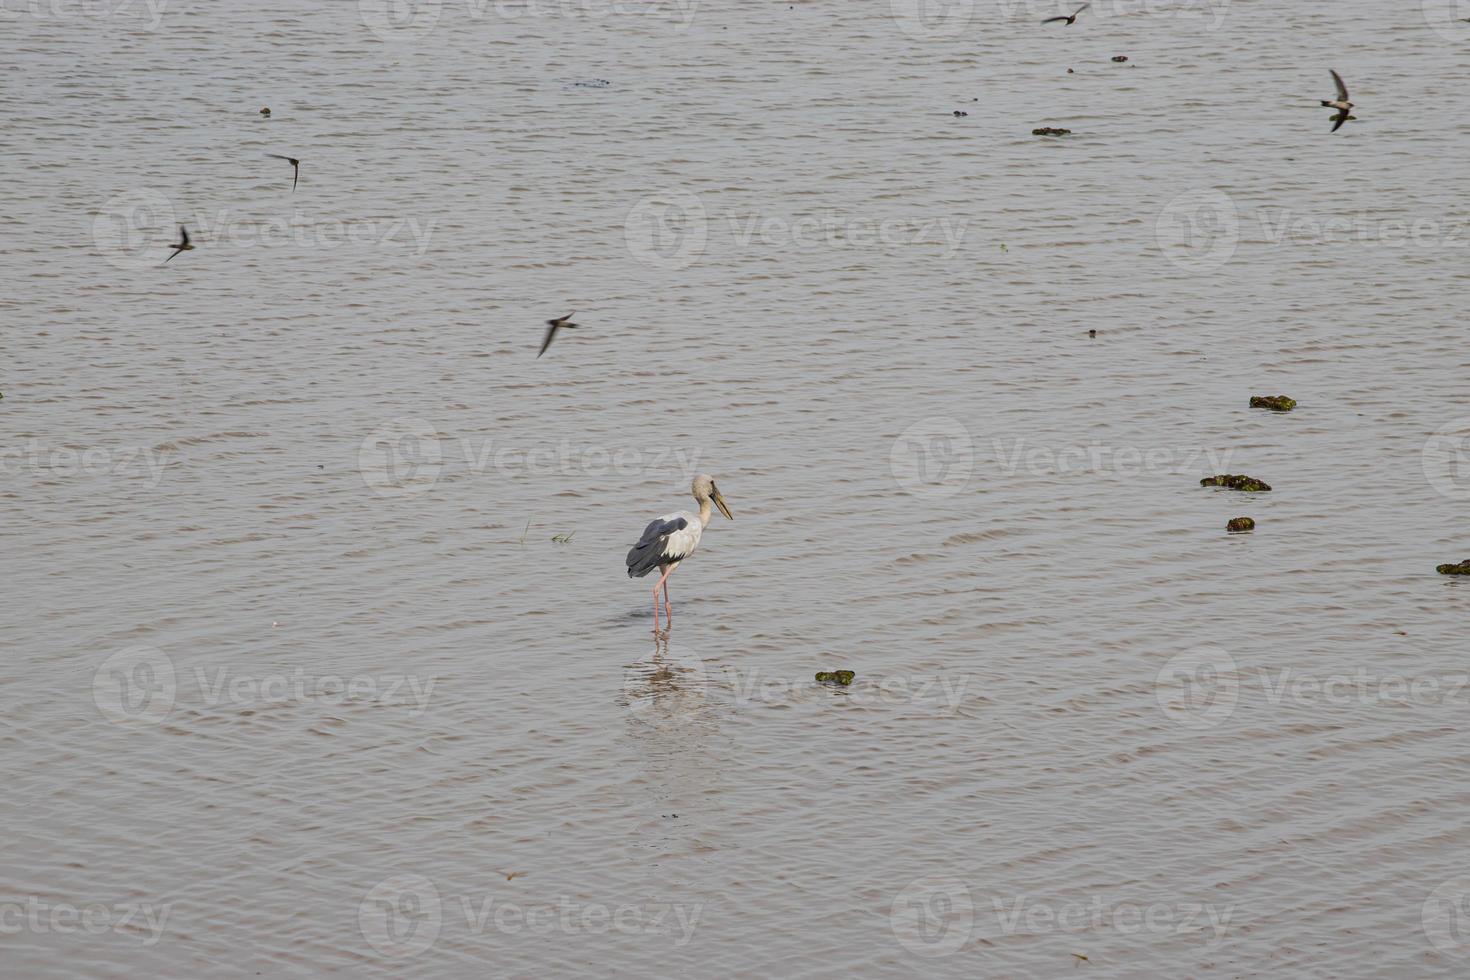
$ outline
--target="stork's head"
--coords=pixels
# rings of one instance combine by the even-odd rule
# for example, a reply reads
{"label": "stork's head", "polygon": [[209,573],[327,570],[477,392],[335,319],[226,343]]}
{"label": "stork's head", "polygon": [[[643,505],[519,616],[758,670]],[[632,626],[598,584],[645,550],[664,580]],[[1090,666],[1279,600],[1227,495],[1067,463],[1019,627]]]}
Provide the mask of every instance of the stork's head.
{"label": "stork's head", "polygon": [[702,505],[707,501],[712,501],[729,521],[734,519],[725,503],[719,490],[715,484],[713,477],[706,474],[700,474],[694,477],[692,488],[692,493],[697,502]]}

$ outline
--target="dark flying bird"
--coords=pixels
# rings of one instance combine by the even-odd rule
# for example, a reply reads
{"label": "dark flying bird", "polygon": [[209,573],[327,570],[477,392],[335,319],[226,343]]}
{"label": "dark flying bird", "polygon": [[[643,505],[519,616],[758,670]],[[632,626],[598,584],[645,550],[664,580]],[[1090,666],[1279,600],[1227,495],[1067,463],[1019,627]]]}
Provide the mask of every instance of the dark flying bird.
{"label": "dark flying bird", "polygon": [[1068,26],[1074,23],[1079,15],[1091,5],[1090,3],[1085,3],[1074,12],[1069,16],[1065,15],[1049,18],[1042,21],[1042,25],[1056,22],[1064,22]]}
{"label": "dark flying bird", "polygon": [[1336,71],[1330,69],[1336,88],[1337,100],[1320,100],[1321,106],[1337,109],[1338,113],[1333,118],[1334,124],[1331,131],[1335,133],[1349,118],[1357,118],[1350,115],[1354,105],[1349,99],[1348,91],[1342,79]]}
{"label": "dark flying bird", "polygon": [[168,246],[176,250],[165,260],[165,264],[182,251],[193,250],[194,246],[191,243],[185,227],[181,225],[180,230],[181,242]]}
{"label": "dark flying bird", "polygon": [[729,520],[733,518],[711,476],[702,473],[694,478],[690,491],[700,506],[698,514],[684,511],[662,515],[648,524],[639,541],[627,554],[626,561],[629,577],[642,577],[657,568],[662,574],[653,590],[655,634],[659,633],[658,612],[660,587],[662,589],[667,625],[671,625],[671,611],[666,582],[673,571],[694,552],[712,516],[711,503]]}
{"label": "dark flying bird", "polygon": [[550,345],[559,328],[577,328],[577,324],[569,322],[575,311],[564,317],[548,320],[548,329],[545,335],[543,343],[538,353],[537,358],[544,354]]}
{"label": "dark flying bird", "polygon": [[293,194],[296,187],[297,181],[299,178],[299,159],[277,154],[268,153],[267,156],[273,158],[285,160],[289,162],[293,167]]}

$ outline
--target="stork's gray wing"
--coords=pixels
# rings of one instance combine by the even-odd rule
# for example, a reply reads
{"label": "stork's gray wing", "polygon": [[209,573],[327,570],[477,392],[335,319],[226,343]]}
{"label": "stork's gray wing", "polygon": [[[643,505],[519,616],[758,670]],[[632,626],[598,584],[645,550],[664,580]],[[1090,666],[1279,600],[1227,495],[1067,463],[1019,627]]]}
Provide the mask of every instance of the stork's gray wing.
{"label": "stork's gray wing", "polygon": [[666,521],[657,518],[649,523],[639,541],[628,553],[626,561],[629,577],[642,577],[659,566],[665,560],[664,555],[665,548],[669,535],[688,527],[688,523],[683,517]]}

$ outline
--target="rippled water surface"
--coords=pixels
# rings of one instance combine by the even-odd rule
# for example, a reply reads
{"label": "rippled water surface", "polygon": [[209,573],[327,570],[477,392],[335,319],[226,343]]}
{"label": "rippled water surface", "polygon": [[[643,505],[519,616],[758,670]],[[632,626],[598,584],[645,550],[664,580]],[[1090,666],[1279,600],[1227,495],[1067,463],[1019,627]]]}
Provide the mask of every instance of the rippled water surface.
{"label": "rippled water surface", "polygon": [[[1469,967],[1467,587],[1434,567],[1470,556],[1470,355],[1466,344],[1468,11],[1443,3],[1097,3],[1072,26],[1038,26],[1053,4],[875,2],[576,4],[311,2],[71,4],[0,0],[0,286],[5,621],[0,955],[6,976],[1461,977]],[[648,579],[628,581],[622,557],[652,516],[682,508],[695,472],[713,473],[731,509],[672,580],[673,630],[654,643]],[[1345,76],[1359,119],[1330,134],[1331,67]],[[1211,473],[1247,473],[1273,485],[1257,495],[1198,486]],[[577,324],[537,360],[544,319],[575,310]],[[1252,393],[1297,398],[1288,415],[1246,407]],[[855,670],[847,690],[815,684],[815,670]],[[181,221],[197,247],[164,264]]]}

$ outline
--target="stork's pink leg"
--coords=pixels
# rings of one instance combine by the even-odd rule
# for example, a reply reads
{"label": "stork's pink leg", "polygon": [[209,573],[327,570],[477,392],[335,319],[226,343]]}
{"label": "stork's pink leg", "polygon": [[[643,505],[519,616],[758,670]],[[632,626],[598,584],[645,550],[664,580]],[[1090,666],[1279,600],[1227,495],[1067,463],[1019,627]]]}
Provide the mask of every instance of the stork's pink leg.
{"label": "stork's pink leg", "polygon": [[[666,622],[670,627],[672,624],[672,615],[669,596],[669,592],[667,582],[668,575],[666,575],[663,590],[666,618]],[[669,574],[670,576],[673,570],[671,567]]]}
{"label": "stork's pink leg", "polygon": [[658,597],[659,589],[663,588],[665,592],[665,607],[668,618],[668,625],[671,626],[671,613],[668,606],[666,582],[673,569],[671,565],[663,571],[661,577],[655,586],[653,591],[655,611],[655,630],[657,633],[658,611]]}

